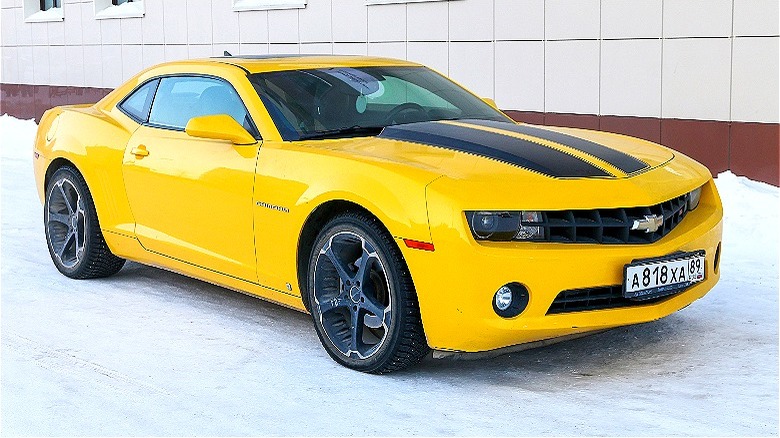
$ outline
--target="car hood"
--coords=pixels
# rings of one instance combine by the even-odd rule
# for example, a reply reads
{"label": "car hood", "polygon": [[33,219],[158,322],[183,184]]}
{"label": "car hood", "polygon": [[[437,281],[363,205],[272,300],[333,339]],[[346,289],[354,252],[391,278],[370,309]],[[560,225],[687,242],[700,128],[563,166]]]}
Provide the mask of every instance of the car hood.
{"label": "car hood", "polygon": [[438,171],[442,174],[458,177],[471,177],[524,174],[531,178],[624,178],[636,175],[667,163],[675,156],[671,150],[646,141],[615,134],[568,128],[553,128],[486,120],[458,120],[411,123],[386,127],[376,138],[347,139],[319,144],[330,149],[341,149],[357,156],[368,156]]}
{"label": "car hood", "polygon": [[[433,186],[462,198],[471,198],[485,208],[492,206],[507,208],[507,194],[517,193],[522,195],[523,203],[531,202],[539,208],[555,208],[560,205],[590,207],[602,203],[605,209],[609,204],[644,203],[650,205],[686,192],[705,182],[711,176],[706,168],[683,155],[655,143],[618,134],[570,128],[547,127],[485,120],[457,120],[413,123],[386,127],[378,137],[319,141],[317,146],[349,155],[353,159],[380,161],[402,167],[414,167],[438,178]],[[610,197],[598,196],[610,191]],[[611,200],[604,204],[598,198]]]}

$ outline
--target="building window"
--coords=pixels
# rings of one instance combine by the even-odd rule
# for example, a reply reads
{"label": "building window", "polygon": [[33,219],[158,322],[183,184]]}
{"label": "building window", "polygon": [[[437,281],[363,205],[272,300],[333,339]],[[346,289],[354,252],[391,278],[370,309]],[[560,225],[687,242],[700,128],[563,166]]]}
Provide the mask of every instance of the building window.
{"label": "building window", "polygon": [[62,4],[61,6],[62,0],[23,0],[23,13],[25,18],[25,22],[36,22],[61,21],[64,19]]}
{"label": "building window", "polygon": [[95,14],[95,19],[129,18],[143,17],[145,12],[143,0],[94,0]]}
{"label": "building window", "polygon": [[298,9],[306,7],[307,0],[233,0],[233,10],[236,11],[262,10],[281,9]]}
{"label": "building window", "polygon": [[52,8],[61,8],[61,0],[41,0],[40,3],[40,10],[43,11],[47,11],[51,9]]}

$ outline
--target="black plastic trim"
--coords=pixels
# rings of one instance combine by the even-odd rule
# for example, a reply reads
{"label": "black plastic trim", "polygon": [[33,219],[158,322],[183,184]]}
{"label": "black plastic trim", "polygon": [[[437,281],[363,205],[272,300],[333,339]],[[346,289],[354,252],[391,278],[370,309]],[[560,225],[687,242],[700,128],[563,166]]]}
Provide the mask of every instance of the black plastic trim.
{"label": "black plastic trim", "polygon": [[622,285],[613,285],[611,286],[606,286],[566,290],[560,292],[554,300],[546,313],[548,315],[562,314],[578,312],[613,309],[627,307],[640,307],[647,305],[655,304],[669,298],[675,294],[642,301],[635,301],[622,297]]}

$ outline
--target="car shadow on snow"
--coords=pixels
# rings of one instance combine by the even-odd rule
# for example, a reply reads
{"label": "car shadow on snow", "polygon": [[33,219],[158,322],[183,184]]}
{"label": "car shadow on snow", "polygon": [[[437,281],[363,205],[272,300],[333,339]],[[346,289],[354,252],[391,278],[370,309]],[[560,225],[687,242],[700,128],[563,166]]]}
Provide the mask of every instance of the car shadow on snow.
{"label": "car shadow on snow", "polygon": [[[174,301],[217,314],[222,313],[224,317],[235,319],[242,323],[262,324],[271,322],[281,324],[280,328],[287,329],[299,334],[301,330],[310,328],[309,316],[298,311],[237,291],[166,270],[131,262],[127,262],[120,272],[101,281],[131,282],[133,291],[151,294],[164,301]],[[313,340],[317,338],[312,329]]]}
{"label": "car shadow on snow", "polygon": [[[691,333],[697,333],[698,321],[675,315],[661,320],[627,327],[622,327],[576,339],[569,340],[546,346],[502,355],[490,358],[467,360],[436,359],[428,358],[417,368],[408,372],[432,378],[461,380],[465,379],[482,380],[489,384],[522,387],[536,391],[559,390],[562,383],[576,386],[604,379],[625,378],[640,376],[686,373],[692,369],[690,356],[696,354],[691,345],[696,341],[688,338]],[[677,362],[681,366],[669,368],[669,364]]]}
{"label": "car shadow on snow", "polygon": [[[691,355],[695,356],[696,339],[708,330],[698,318],[675,314],[658,321],[615,329],[551,345],[489,358],[465,359],[433,359],[430,355],[415,367],[377,378],[420,381],[424,380],[469,382],[522,387],[542,391],[554,380],[559,390],[562,378],[573,386],[606,378],[673,374],[684,373],[693,368]],[[131,284],[127,292],[152,294],[163,300],[175,300],[211,313],[220,318],[231,318],[242,324],[261,328],[265,325],[273,324],[277,340],[284,344],[307,343],[292,347],[300,353],[313,355],[311,366],[323,365],[326,370],[332,369],[333,363],[320,345],[308,315],[294,310],[228,289],[171,272],[134,263],[128,263],[117,275],[101,281]],[[680,366],[669,367],[672,361]]]}

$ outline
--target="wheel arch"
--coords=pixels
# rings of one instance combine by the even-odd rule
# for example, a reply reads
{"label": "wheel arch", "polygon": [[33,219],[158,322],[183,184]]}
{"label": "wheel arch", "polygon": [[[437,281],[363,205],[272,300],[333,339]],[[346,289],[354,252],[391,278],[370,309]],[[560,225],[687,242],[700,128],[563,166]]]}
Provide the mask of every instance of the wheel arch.
{"label": "wheel arch", "polygon": [[84,177],[83,173],[79,169],[72,161],[66,158],[62,157],[58,157],[51,161],[46,169],[44,177],[43,186],[45,191],[48,186],[50,179],[55,172],[61,168],[65,166],[70,166],[83,177]]}

